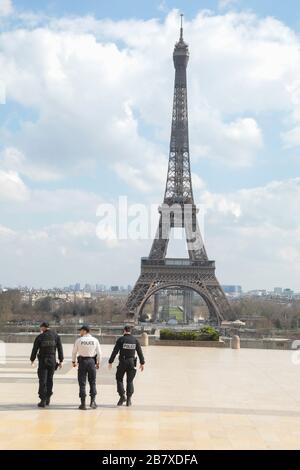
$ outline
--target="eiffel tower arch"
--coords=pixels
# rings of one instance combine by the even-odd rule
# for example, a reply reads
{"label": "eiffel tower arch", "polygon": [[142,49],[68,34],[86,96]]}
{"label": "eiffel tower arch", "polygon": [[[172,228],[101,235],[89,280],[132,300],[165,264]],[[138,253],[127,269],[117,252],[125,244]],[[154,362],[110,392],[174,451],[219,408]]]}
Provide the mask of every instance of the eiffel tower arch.
{"label": "eiffel tower arch", "polygon": [[132,316],[138,318],[142,312],[145,304],[150,297],[158,291],[176,287],[186,289],[191,289],[201,296],[205,302],[208,308],[211,320],[220,324],[230,313],[230,306],[226,297],[215,275],[215,265],[214,261],[195,261],[187,259],[166,259],[162,261],[152,260],[149,258],[143,258],[141,265],[141,274],[133,290],[130,294],[127,301],[127,307]]}
{"label": "eiffel tower arch", "polygon": [[[164,289],[178,287],[185,289],[191,289],[199,294],[207,304],[211,320],[220,324],[230,313],[230,306],[226,296],[215,275],[215,262],[208,259],[197,219],[198,210],[195,204],[192,187],[189,146],[187,91],[187,67],[189,59],[189,49],[183,38],[183,29],[181,20],[180,39],[176,44],[173,55],[175,74],[174,94],[169,158],[167,179],[163,203],[159,208],[159,226],[148,257],[141,260],[141,273],[132,291],[129,295],[126,304],[126,311],[128,316],[137,320],[147,300],[158,291]],[[167,251],[171,230],[175,228],[183,228],[185,232],[189,258],[183,259],[166,258]]]}
{"label": "eiffel tower arch", "polygon": [[140,316],[146,303],[150,298],[153,295],[161,290],[169,289],[174,287],[179,288],[192,290],[201,296],[205,302],[209,310],[210,318],[214,319],[217,323],[221,323],[223,319],[222,311],[220,311],[219,305],[222,300],[222,294],[218,288],[218,286],[213,290],[209,290],[205,284],[201,283],[197,284],[189,281],[170,281],[166,280],[164,281],[158,282],[149,288],[146,295],[142,301],[138,309],[138,316]]}

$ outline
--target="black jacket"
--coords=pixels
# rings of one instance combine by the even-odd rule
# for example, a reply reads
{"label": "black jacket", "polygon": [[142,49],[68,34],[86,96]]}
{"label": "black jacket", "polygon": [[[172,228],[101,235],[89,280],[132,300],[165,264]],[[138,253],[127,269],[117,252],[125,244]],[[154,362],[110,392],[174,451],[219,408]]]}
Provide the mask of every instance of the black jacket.
{"label": "black jacket", "polygon": [[42,333],[35,339],[30,359],[32,363],[36,358],[37,354],[39,359],[44,358],[56,356],[56,349],[58,353],[59,362],[63,362],[64,358],[62,345],[61,340],[58,334],[51,330],[47,330]]}
{"label": "black jacket", "polygon": [[141,346],[139,342],[133,335],[129,334],[125,334],[125,335],[119,338],[118,339],[109,360],[109,364],[113,363],[118,353],[119,353],[119,360],[133,358],[135,357],[135,353],[136,351],[138,356],[141,364],[144,366],[145,362]]}

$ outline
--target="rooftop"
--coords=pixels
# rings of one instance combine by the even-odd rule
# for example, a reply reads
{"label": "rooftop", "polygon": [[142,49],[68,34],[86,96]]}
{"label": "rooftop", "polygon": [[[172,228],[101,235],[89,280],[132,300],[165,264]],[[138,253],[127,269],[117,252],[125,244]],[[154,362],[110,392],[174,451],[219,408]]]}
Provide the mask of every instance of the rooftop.
{"label": "rooftop", "polygon": [[116,408],[117,397],[114,380],[114,371],[107,370],[107,359],[112,347],[103,345],[104,364],[98,374],[98,410],[78,411],[78,389],[75,370],[71,368],[70,359],[71,345],[65,345],[67,360],[63,371],[56,373],[53,402],[49,409],[41,410],[36,407],[37,399],[36,370],[31,368],[28,360],[31,344],[7,344],[7,363],[0,366],[0,381],[1,385],[0,410],[1,422],[0,449],[300,449],[300,365],[294,365],[290,351],[254,350],[244,349],[237,351],[226,349],[163,347],[156,346],[144,348],[147,364],[145,372],[137,374],[133,408]]}

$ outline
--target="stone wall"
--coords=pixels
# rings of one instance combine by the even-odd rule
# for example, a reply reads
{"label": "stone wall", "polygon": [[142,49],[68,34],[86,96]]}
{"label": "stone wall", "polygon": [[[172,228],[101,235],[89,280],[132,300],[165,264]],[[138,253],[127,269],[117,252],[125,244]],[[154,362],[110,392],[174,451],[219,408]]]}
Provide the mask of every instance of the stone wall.
{"label": "stone wall", "polygon": [[[164,340],[160,340],[157,336],[149,335],[149,345],[154,346],[164,346],[205,347],[230,348],[230,338],[225,338],[221,341],[186,341]],[[241,349],[245,348],[260,349],[287,350],[291,350],[293,340],[276,338],[256,339],[249,339],[241,338]],[[0,341],[3,341],[7,343],[33,343],[34,340],[38,333],[0,333]],[[98,335],[94,334],[94,336],[98,338],[101,344],[106,344],[113,345],[120,335]],[[73,344],[78,336],[75,334],[60,334],[63,344]],[[136,337],[141,340],[141,335]]]}
{"label": "stone wall", "polygon": [[163,340],[157,339],[154,343],[154,345],[162,346],[191,347],[221,348],[225,348],[226,344],[222,341],[197,341],[167,340]]}
{"label": "stone wall", "polygon": [[279,339],[281,338],[275,339],[270,338],[262,339],[247,339],[241,338],[241,348],[263,349],[282,350],[291,350],[292,346],[293,340],[285,339]]}
{"label": "stone wall", "polygon": [[[39,333],[11,333],[5,334],[1,333],[0,336],[0,340],[9,343],[33,343],[35,338]],[[119,336],[117,335],[104,335],[106,336],[93,335],[98,338],[101,344],[114,344],[116,340]],[[61,339],[64,344],[73,344],[78,337],[78,335],[72,334],[60,334]]]}

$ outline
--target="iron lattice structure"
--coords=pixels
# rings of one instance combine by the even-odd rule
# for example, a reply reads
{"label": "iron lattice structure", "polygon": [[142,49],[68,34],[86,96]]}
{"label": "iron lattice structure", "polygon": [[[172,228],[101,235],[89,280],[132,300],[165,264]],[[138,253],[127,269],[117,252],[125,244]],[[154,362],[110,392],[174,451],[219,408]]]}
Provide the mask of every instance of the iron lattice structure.
{"label": "iron lattice structure", "polygon": [[[215,275],[215,261],[209,261],[201,235],[197,219],[197,208],[194,202],[191,174],[189,144],[187,89],[187,67],[189,59],[189,49],[183,38],[183,29],[181,24],[180,39],[176,44],[173,55],[175,70],[174,101],[173,105],[171,139],[167,179],[163,204],[159,209],[160,216],[158,229],[148,258],[142,258],[140,276],[126,302],[126,310],[129,316],[137,319],[148,299],[159,290],[175,287],[194,290],[204,299],[208,307],[211,320],[219,323],[229,315],[230,305]],[[180,227],[185,229],[189,259],[167,259],[166,256],[171,230],[176,227]]]}

